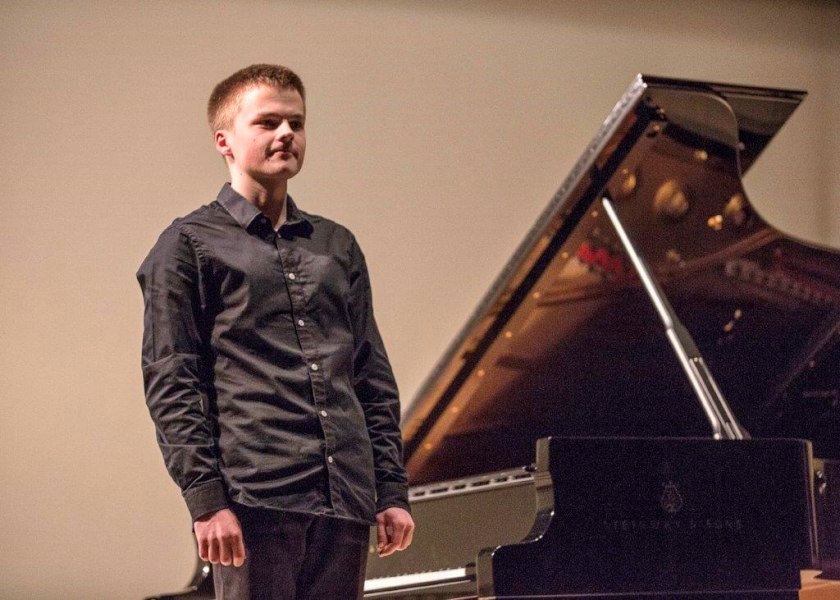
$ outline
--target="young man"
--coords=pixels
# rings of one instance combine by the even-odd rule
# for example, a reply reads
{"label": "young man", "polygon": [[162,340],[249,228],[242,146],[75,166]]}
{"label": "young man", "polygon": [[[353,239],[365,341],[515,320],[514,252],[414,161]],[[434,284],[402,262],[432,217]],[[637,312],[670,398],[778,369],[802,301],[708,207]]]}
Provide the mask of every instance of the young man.
{"label": "young man", "polygon": [[287,194],[288,181],[301,170],[305,153],[305,90],[297,74],[282,66],[253,65],[218,83],[210,98],[207,111],[216,149],[227,163],[231,178],[213,202],[176,221],[164,231],[137,273],[145,301],[143,368],[147,402],[168,471],[180,487],[192,516],[201,558],[213,563],[217,598],[351,598],[361,596],[370,524],[377,524],[379,555],[405,549],[411,542],[414,527],[407,500],[407,478],[403,467],[397,389],[373,315],[369,280],[364,258],[351,232],[330,220],[301,211]]}

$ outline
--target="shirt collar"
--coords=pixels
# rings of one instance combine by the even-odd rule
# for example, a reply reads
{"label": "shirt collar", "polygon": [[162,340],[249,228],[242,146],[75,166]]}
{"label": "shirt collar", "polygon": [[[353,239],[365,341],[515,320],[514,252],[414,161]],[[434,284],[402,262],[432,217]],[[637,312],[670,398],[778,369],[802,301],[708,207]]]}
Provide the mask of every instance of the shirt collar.
{"label": "shirt collar", "polygon": [[[232,188],[230,184],[225,182],[216,199],[225,209],[244,229],[248,230],[262,214],[260,210]],[[312,225],[301,210],[300,211],[290,196],[286,194],[286,208],[287,218],[282,227],[298,229],[302,232],[311,230]]]}

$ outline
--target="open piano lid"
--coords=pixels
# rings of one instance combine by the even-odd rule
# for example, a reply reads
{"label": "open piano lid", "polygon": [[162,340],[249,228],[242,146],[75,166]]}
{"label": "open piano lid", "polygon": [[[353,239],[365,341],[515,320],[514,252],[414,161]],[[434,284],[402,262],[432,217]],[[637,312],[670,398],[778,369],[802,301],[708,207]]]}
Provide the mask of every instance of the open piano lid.
{"label": "open piano lid", "polygon": [[805,92],[704,83],[638,75],[419,392],[404,421],[406,460],[412,484],[421,484],[518,467],[533,462],[536,439],[548,436],[711,436],[710,426],[665,336],[663,327],[599,201],[607,194],[639,253],[646,259],[677,314],[694,339],[735,416],[753,437],[796,437],[812,440],[816,457],[840,458],[838,391],[840,387],[840,253],[791,240],[763,221],[748,201],[740,179],[805,96]]}

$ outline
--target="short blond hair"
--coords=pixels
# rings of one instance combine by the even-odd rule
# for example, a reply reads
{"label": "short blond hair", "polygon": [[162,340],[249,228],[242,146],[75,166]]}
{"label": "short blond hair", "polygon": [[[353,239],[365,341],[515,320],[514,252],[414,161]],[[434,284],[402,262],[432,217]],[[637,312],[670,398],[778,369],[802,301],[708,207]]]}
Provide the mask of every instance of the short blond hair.
{"label": "short blond hair", "polygon": [[236,72],[216,85],[212,92],[207,105],[207,119],[212,132],[230,128],[240,105],[243,94],[249,89],[257,85],[266,85],[279,90],[293,89],[297,90],[305,104],[305,91],[302,81],[299,76],[290,69],[281,65],[261,64],[254,64]]}

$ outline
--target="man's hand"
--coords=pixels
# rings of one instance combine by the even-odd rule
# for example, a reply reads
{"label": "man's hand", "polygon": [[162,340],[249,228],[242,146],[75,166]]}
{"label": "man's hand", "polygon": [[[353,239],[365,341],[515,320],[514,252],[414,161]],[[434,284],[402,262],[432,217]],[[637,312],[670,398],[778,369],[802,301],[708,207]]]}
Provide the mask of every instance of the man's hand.
{"label": "man's hand", "polygon": [[380,557],[388,556],[397,550],[405,550],[411,544],[415,527],[412,517],[406,510],[396,507],[391,507],[377,514],[376,518],[377,524],[378,543],[377,550]]}
{"label": "man's hand", "polygon": [[198,544],[198,551],[200,559],[216,564],[239,567],[244,563],[246,557],[243,536],[239,520],[230,509],[223,509],[202,516],[194,522],[194,529]]}

